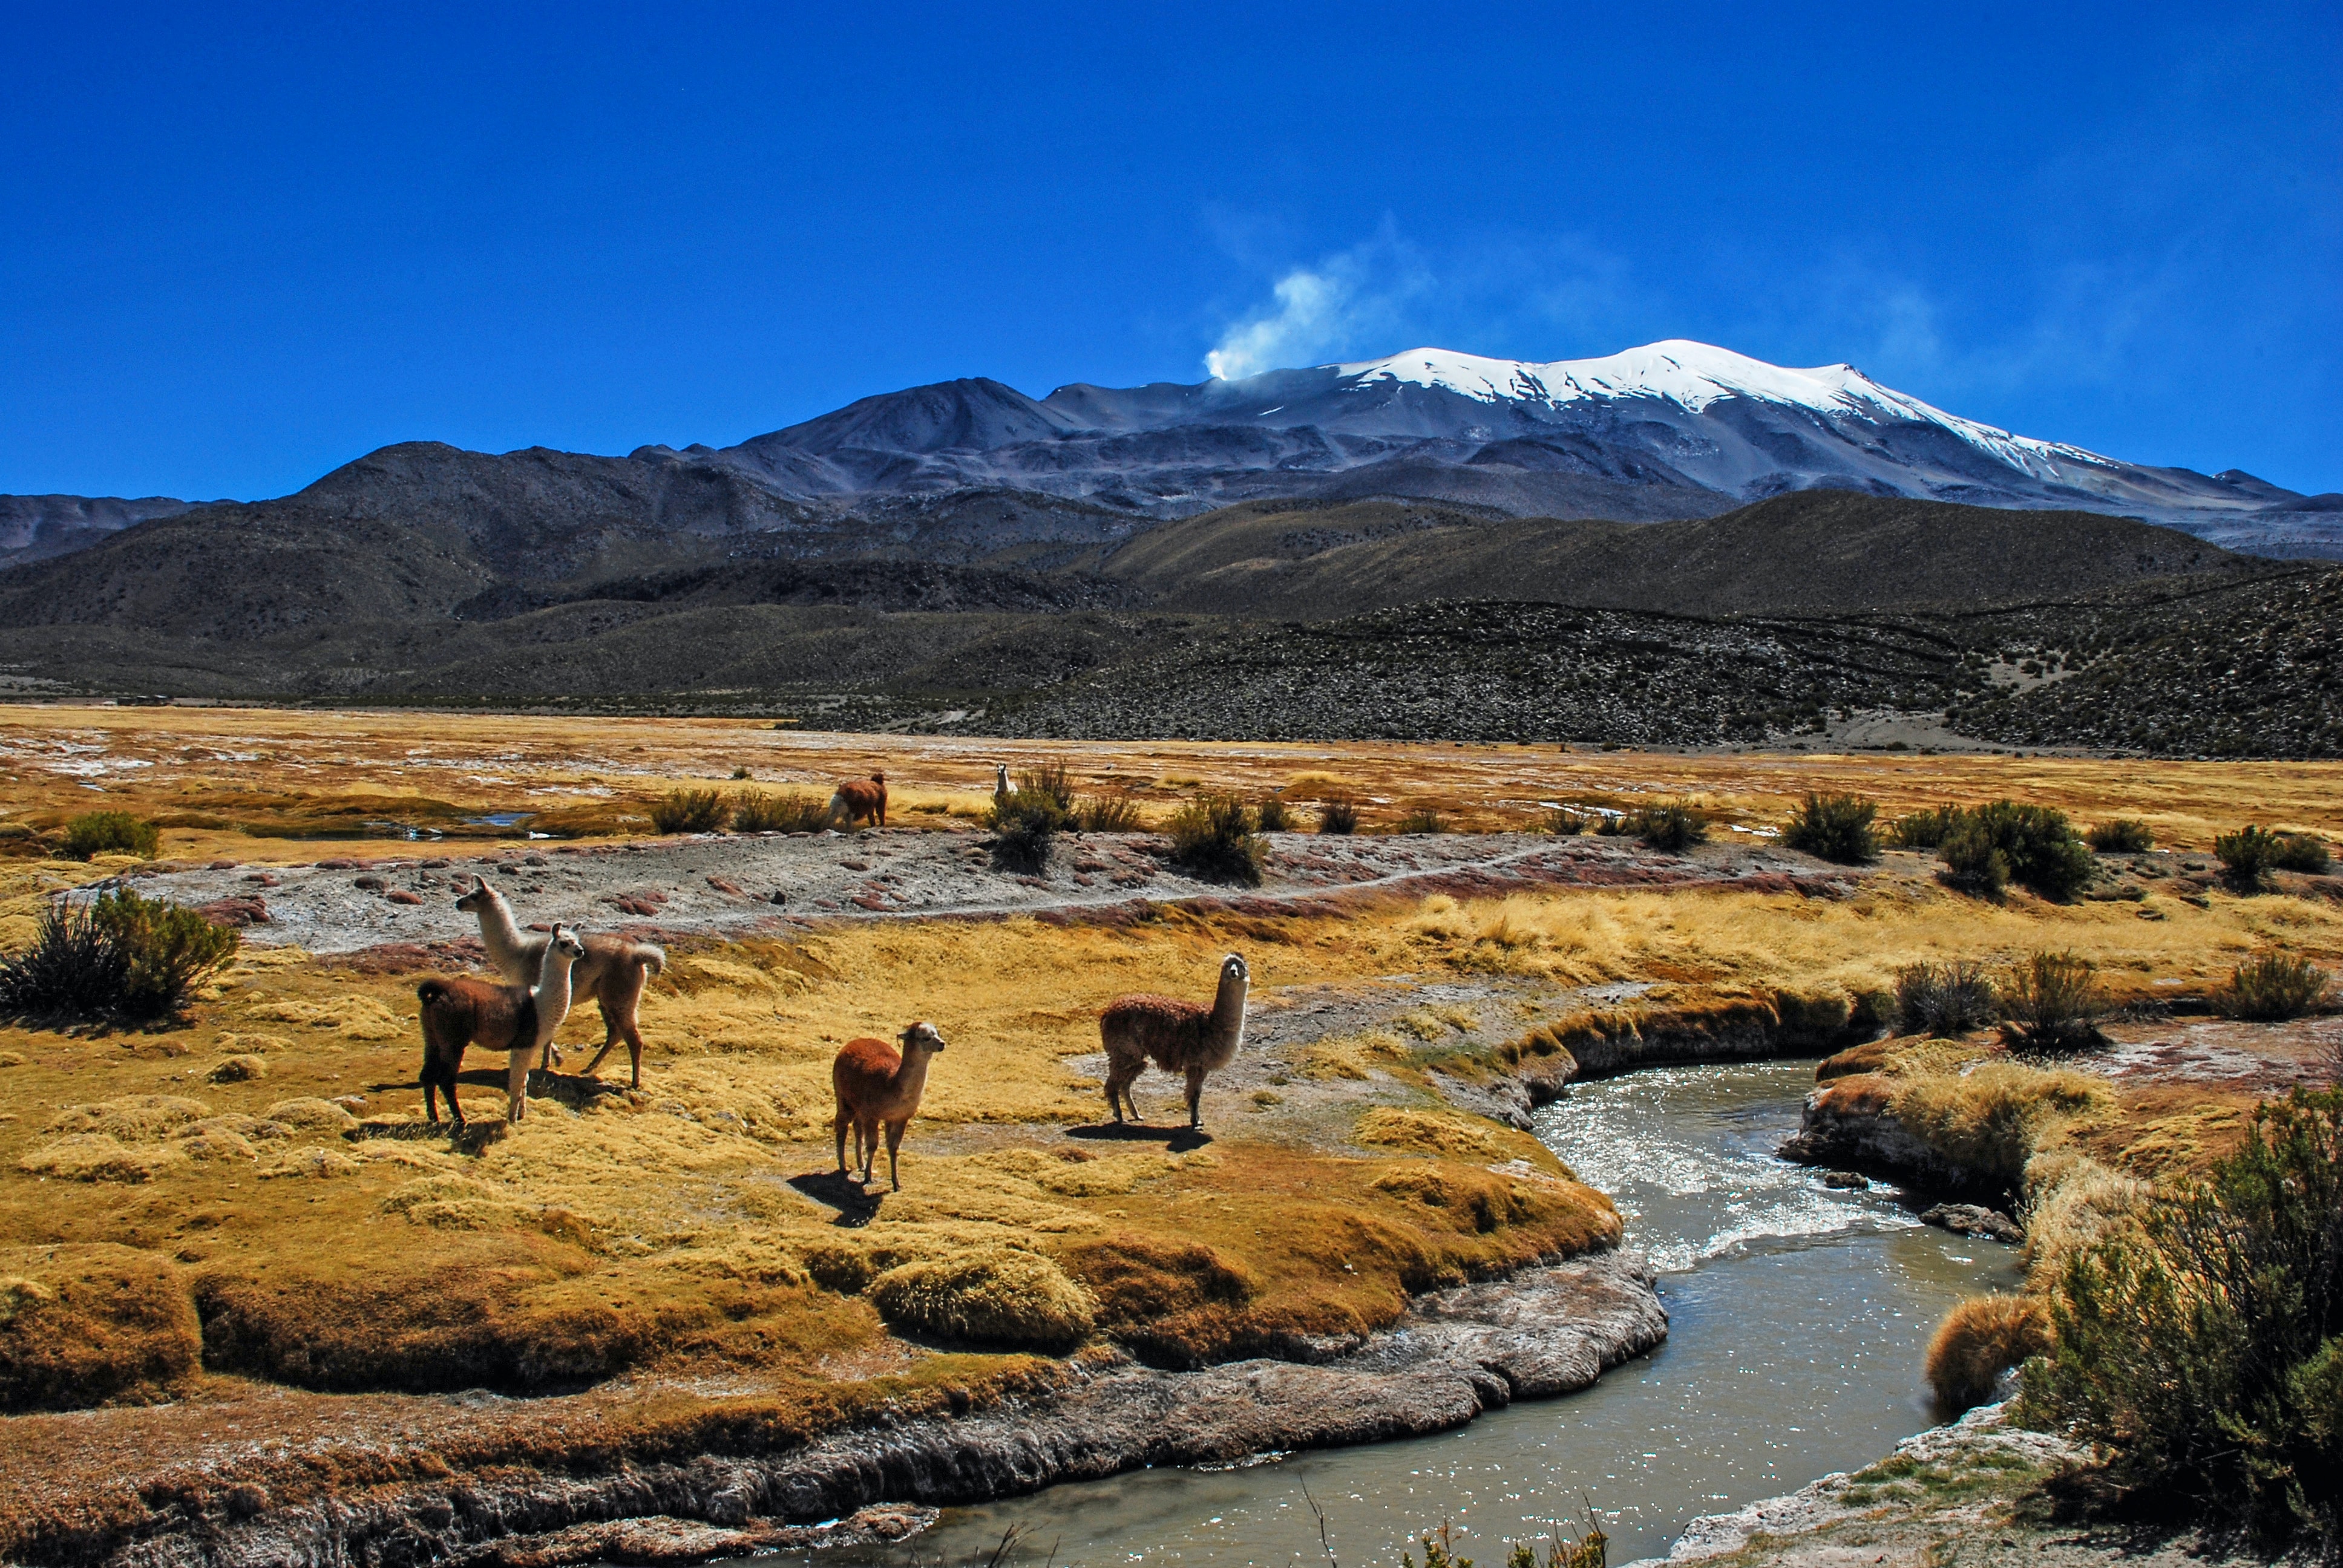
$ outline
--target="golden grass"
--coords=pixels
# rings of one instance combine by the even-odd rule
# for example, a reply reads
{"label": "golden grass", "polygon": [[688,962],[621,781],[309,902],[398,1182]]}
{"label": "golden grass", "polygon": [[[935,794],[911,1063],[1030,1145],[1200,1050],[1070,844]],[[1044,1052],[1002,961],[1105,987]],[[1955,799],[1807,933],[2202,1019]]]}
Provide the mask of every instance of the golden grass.
{"label": "golden grass", "polygon": [[2021,1296],[1991,1295],[1966,1299],[1950,1311],[1933,1335],[1925,1357],[1925,1373],[1941,1412],[1951,1415],[1988,1401],[2001,1374],[2051,1348],[2049,1315],[2039,1302]]}
{"label": "golden grass", "polygon": [[[1533,826],[1545,800],[1631,807],[1653,798],[1695,796],[1728,823],[1779,825],[1809,790],[1870,795],[1889,818],[1917,806],[2012,798],[2058,807],[2083,822],[2123,815],[2147,821],[2160,843],[2204,849],[2216,833],[2250,819],[2297,831],[2343,832],[2343,764],[2203,763],[1978,755],[1916,756],[1592,753],[1510,745],[1088,743],[840,735],[776,729],[751,720],[27,705],[0,710],[0,821],[45,834],[82,810],[119,809],[159,821],[169,857],[299,859],[316,857],[317,839],[362,838],[385,820],[471,838],[512,834],[469,819],[510,809],[538,812],[537,827],[597,838],[649,832],[649,804],[676,787],[829,789],[840,779],[888,772],[891,814],[916,827],[970,820],[989,803],[994,767],[1067,766],[1080,789],[1130,789],[1153,821],[1197,790],[1359,799],[1371,824],[1396,816],[1400,801],[1440,810],[1459,829]],[[731,783],[737,767],[751,769],[753,785]]]}

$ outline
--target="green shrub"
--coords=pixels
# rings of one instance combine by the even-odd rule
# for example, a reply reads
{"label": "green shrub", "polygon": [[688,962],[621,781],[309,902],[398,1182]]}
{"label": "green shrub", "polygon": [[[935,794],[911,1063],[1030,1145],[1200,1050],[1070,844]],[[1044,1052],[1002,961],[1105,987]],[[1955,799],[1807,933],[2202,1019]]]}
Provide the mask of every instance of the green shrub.
{"label": "green shrub", "polygon": [[2107,1480],[2134,1501],[2177,1518],[2243,1525],[2265,1552],[2306,1538],[2333,1555],[2343,1494],[2343,1091],[2297,1092],[2288,1102],[2257,1109],[2243,1147],[2214,1166],[2207,1179],[2142,1211],[2137,1227],[2120,1228],[2069,1260],[2051,1299],[2054,1350],[2026,1368],[2020,1419],[2065,1428],[2109,1452]]}
{"label": "green shrub", "polygon": [[2094,964],[2075,954],[2038,952],[2016,966],[2000,993],[2004,1031],[2011,1042],[2035,1050],[2059,1051],[2081,1049],[2101,1042],[2096,1021],[2106,1010],[2105,996],[2096,980]]}
{"label": "green shrub", "polygon": [[2326,875],[2330,869],[2331,858],[2328,848],[2324,841],[2309,835],[2282,834],[2272,863],[2275,869],[2313,875]]}
{"label": "green shrub", "polygon": [[1897,970],[1895,1003],[1900,1031],[1950,1039],[1993,1022],[1999,1015],[1998,999],[1980,963],[1959,960],[1941,963],[1917,963]]}
{"label": "green shrub", "polygon": [[2214,996],[2217,1007],[2229,1017],[2256,1021],[2278,1021],[2303,1017],[2325,1010],[2331,990],[2328,976],[2308,960],[2278,953],[2259,955],[2235,968],[2228,985]]}
{"label": "green shrub", "polygon": [[2224,867],[2227,879],[2238,890],[2251,892],[2264,886],[2268,872],[2276,868],[2280,849],[2280,836],[2251,824],[2236,831],[2216,836],[2215,853]]}
{"label": "green shrub", "polygon": [[1356,833],[1360,819],[1356,804],[1347,798],[1336,797],[1326,799],[1321,803],[1317,830],[1323,834],[1348,835]]}
{"label": "green shrub", "polygon": [[1895,847],[1910,849],[1935,849],[1940,848],[1964,816],[1960,808],[1949,804],[1906,814],[1893,824],[1889,831],[1890,839]]}
{"label": "green shrub", "polygon": [[136,1020],[169,1016],[180,1010],[188,990],[233,955],[239,943],[235,930],[213,926],[196,911],[122,890],[75,908],[64,899],[50,902],[27,950],[0,961],[0,1009],[17,1013],[63,1013]]}
{"label": "green shrub", "polygon": [[1538,825],[1542,830],[1558,837],[1570,837],[1581,835],[1587,831],[1589,824],[1588,817],[1567,808],[1555,807],[1548,809],[1543,813]]}
{"label": "green shrub", "polygon": [[2087,844],[2094,850],[2106,853],[2143,853],[2153,847],[2153,836],[2146,823],[2136,819],[2117,819],[2093,825],[2086,836]]}
{"label": "green shrub", "polygon": [[1292,813],[1282,798],[1272,795],[1262,800],[1256,812],[1257,826],[1261,832],[1285,831],[1292,830],[1293,824]]}
{"label": "green shrub", "polygon": [[775,831],[796,832],[820,831],[829,826],[831,813],[827,800],[801,791],[780,793],[749,790],[738,796],[731,809],[731,828],[741,833]]}
{"label": "green shrub", "polygon": [[159,849],[159,831],[153,824],[123,811],[98,811],[74,818],[66,826],[64,850],[65,858],[86,861],[102,853],[124,853],[152,859]]}
{"label": "green shrub", "polygon": [[1399,834],[1444,834],[1450,829],[1443,815],[1435,808],[1423,806],[1410,809],[1393,823],[1391,831]]}
{"label": "green shrub", "polygon": [[2097,870],[2088,848],[2076,837],[2065,814],[2054,809],[2002,800],[1969,809],[1953,809],[1949,827],[1939,845],[1939,854],[1946,868],[1946,880],[1961,890],[1996,897],[2012,880],[2046,898],[2064,900],[2087,884]]}
{"label": "green shrub", "polygon": [[1839,864],[1865,864],[1877,859],[1878,842],[1874,828],[1877,809],[1875,801],[1852,794],[1824,794],[1810,792],[1783,834],[1783,842],[1789,848]]}
{"label": "green shrub", "polygon": [[1055,794],[1044,789],[1021,789],[988,807],[984,821],[995,834],[994,849],[996,859],[1007,869],[1036,874],[1045,867],[1056,835],[1069,824],[1068,808]]}
{"label": "green shrub", "polygon": [[1136,798],[1126,790],[1111,790],[1078,798],[1072,810],[1072,820],[1078,830],[1085,832],[1132,832],[1142,828],[1141,813]]}
{"label": "green shrub", "polygon": [[1242,800],[1232,795],[1209,795],[1189,802],[1168,823],[1175,862],[1202,876],[1257,885],[1262,881],[1264,847],[1255,832],[1252,813]]}
{"label": "green shrub", "polygon": [[1667,852],[1678,852],[1706,840],[1709,823],[1705,811],[1689,801],[1679,801],[1654,803],[1638,809],[1626,819],[1627,828],[1645,846]]}
{"label": "green shrub", "polygon": [[2009,860],[1984,825],[1964,820],[1946,835],[1938,849],[1946,882],[1957,890],[1996,899],[2006,890],[2010,872]]}
{"label": "green shrub", "polygon": [[721,832],[731,818],[731,806],[721,791],[712,789],[693,790],[675,789],[649,808],[654,829],[662,834]]}

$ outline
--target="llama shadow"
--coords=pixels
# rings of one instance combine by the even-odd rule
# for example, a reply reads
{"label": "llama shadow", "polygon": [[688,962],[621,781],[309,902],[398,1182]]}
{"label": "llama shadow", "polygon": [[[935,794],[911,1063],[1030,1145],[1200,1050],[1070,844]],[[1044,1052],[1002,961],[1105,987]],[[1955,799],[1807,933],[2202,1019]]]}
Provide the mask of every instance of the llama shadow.
{"label": "llama shadow", "polygon": [[885,1192],[868,1191],[850,1175],[832,1171],[802,1174],[789,1179],[788,1185],[824,1206],[837,1211],[833,1224],[845,1228],[860,1228],[869,1224],[879,1213]]}
{"label": "llama shadow", "polygon": [[[573,1111],[587,1111],[599,1099],[611,1096],[624,1097],[632,1092],[627,1085],[578,1073],[568,1073],[535,1068],[529,1071],[528,1091],[530,1098],[552,1100]],[[507,1081],[500,1071],[495,1078],[500,1088]]]}
{"label": "llama shadow", "polygon": [[1093,1141],[1161,1143],[1168,1152],[1183,1153],[1213,1142],[1212,1135],[1200,1130],[1182,1126],[1164,1128],[1132,1122],[1109,1122],[1068,1128],[1065,1131],[1068,1137]]}

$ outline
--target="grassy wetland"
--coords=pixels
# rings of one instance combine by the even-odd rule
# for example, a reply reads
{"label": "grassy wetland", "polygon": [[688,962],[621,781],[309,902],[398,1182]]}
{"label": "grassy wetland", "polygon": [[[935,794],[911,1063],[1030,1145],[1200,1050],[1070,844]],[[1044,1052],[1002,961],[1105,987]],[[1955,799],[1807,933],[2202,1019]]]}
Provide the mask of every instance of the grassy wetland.
{"label": "grassy wetland", "polygon": [[[2024,1211],[2028,1299],[2053,1303],[2072,1257],[2238,1148],[2260,1101],[2327,1072],[2329,1021],[2256,1025],[2211,1016],[2238,966],[2277,953],[2334,969],[2343,957],[2343,898],[2333,875],[2282,871],[2253,890],[2225,881],[2214,843],[2248,821],[2298,836],[2343,835],[2343,764],[2128,763],[2046,757],[1669,755],[1504,746],[1056,744],[809,734],[742,721],[31,707],[0,710],[0,952],[25,950],[55,895],[109,878],[173,898],[246,888],[262,901],[369,878],[367,925],[341,940],[283,941],[291,917],[256,923],[174,1017],[136,1024],[23,1014],[0,1030],[0,1553],[20,1561],[96,1561],[139,1536],[268,1518],[321,1499],[784,1451],[860,1426],[1041,1405],[1111,1364],[1191,1370],[1256,1356],[1304,1362],[1399,1322],[1414,1298],[1617,1245],[1620,1211],[1505,1111],[1504,1087],[1565,1061],[1586,1076],[1688,1055],[1827,1054],[1819,1102],[1854,1161]],[[498,878],[525,921],[581,907],[668,951],[643,1000],[644,1083],[628,1086],[623,1050],[584,1079],[602,1021],[581,1004],[523,1123],[503,1124],[501,1054],[468,1058],[464,1131],[421,1120],[415,982],[478,968],[453,892],[478,874]],[[1896,817],[2004,799],[2147,825],[2155,850],[2097,856],[2091,887],[2069,900],[1958,892],[1922,849],[1840,868],[1772,845],[1811,791],[1860,793]],[[1131,990],[1206,1000],[1222,953],[1250,960],[1253,1012],[1245,1051],[1206,1089],[1203,1139],[1185,1135],[1173,1079],[1141,1078],[1145,1129],[1104,1128],[1097,1011]],[[1978,1028],[1942,1040],[1902,1031],[1896,993],[1915,966],[1973,963],[1999,984],[2044,952],[2087,962],[2105,1043],[2054,1061]],[[946,1040],[903,1147],[900,1192],[833,1177],[830,1062],[842,1041],[932,1019]],[[891,792],[887,829],[840,837],[660,838],[653,814],[679,789],[812,797],[878,769]],[[1127,831],[1065,834],[1038,875],[983,857],[995,768],[1063,767],[1077,791],[1126,802]],[[1196,888],[1149,857],[1175,812],[1214,793],[1286,802],[1295,831],[1269,836],[1262,887]],[[848,858],[875,879],[920,857],[934,887],[1001,888],[1017,907],[845,897],[697,912],[732,855],[776,882]],[[1583,859],[1502,884],[1455,860],[1544,855],[1557,812],[1597,818],[1663,800],[1697,803],[1710,840],[1674,853],[1588,837]],[[1302,879],[1326,801],[1350,802],[1379,861],[1343,883]],[[156,854],[63,859],[72,820],[101,809],[155,825]],[[1389,830],[1437,817],[1449,859]]]}

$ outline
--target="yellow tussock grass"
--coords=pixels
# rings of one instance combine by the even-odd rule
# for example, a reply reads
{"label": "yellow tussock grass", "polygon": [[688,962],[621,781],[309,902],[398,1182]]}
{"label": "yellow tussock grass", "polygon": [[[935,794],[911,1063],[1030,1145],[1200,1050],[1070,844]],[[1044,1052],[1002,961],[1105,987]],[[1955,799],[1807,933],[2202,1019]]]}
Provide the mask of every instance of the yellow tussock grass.
{"label": "yellow tussock grass", "polygon": [[1941,1411],[1951,1415],[1990,1399],[2000,1375],[2052,1347],[2049,1315],[2038,1302],[2026,1297],[1994,1295],[1972,1298],[1956,1305],[1945,1318],[1932,1338],[1926,1355],[1925,1373]]}
{"label": "yellow tussock grass", "polygon": [[1069,1350],[1091,1335],[1096,1317],[1096,1301],[1049,1258],[1005,1246],[996,1246],[902,1264],[874,1278],[866,1293],[883,1317],[893,1326],[959,1341],[1050,1351]]}

